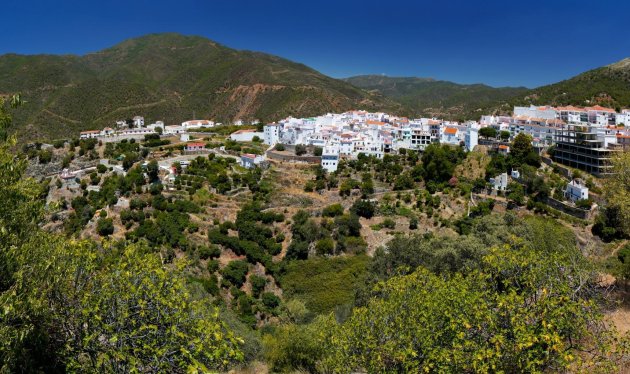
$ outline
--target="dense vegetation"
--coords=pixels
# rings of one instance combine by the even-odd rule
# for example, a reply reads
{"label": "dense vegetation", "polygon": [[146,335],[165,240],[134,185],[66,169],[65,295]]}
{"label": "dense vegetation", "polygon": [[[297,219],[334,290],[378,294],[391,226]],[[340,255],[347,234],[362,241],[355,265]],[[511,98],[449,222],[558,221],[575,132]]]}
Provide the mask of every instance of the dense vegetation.
{"label": "dense vegetation", "polygon": [[536,88],[527,93],[509,100],[506,105],[501,107],[501,111],[505,112],[510,110],[513,105],[527,105],[531,104],[538,105],[567,105],[590,106],[597,104],[617,109],[625,108],[630,106],[630,59],[625,59],[614,64],[594,69],[578,75],[572,78],[553,84]]}
{"label": "dense vegetation", "polygon": [[358,87],[377,92],[410,108],[414,113],[458,120],[478,119],[481,114],[510,114],[514,105],[550,105],[561,106],[566,105],[589,106],[597,104],[614,108],[618,110],[630,106],[630,59],[625,59],[614,64],[594,69],[560,82],[531,89],[520,87],[508,87],[494,88],[482,84],[462,85],[450,82],[423,78],[403,77],[388,77],[372,75],[347,78],[346,81]]}
{"label": "dense vegetation", "polygon": [[[192,293],[179,267],[166,268],[157,256],[150,253],[145,245],[113,244],[72,240],[42,231],[38,226],[43,216],[42,186],[23,175],[27,160],[14,155],[10,150],[15,144],[15,137],[0,141],[0,305],[3,312],[0,316],[0,367],[3,372],[57,372],[74,371],[119,372],[149,371],[154,372],[178,372],[219,369],[242,358],[241,342],[218,317],[217,309],[207,299]],[[3,111],[3,100],[0,104],[0,128],[4,131],[9,120]]]}
{"label": "dense vegetation", "polygon": [[[552,169],[538,170],[539,160],[525,135],[515,138],[510,155],[488,154],[484,172],[490,176],[518,167],[523,177],[506,191],[508,213],[493,212],[494,199],[480,200],[465,213],[443,218],[448,204],[469,199],[473,190],[484,191],[486,179],[455,176],[476,154],[446,145],[431,145],[423,154],[408,150],[379,159],[363,155],[341,164],[337,173],[329,174],[319,167],[308,171],[311,191],[334,197],[335,204],[297,208],[274,204],[278,196],[274,169],[244,170],[231,159],[210,154],[192,159],[186,168],[174,163],[175,181],[162,180],[157,160],[141,164],[145,148],[134,141],[103,147],[111,159],[130,159],[122,176],[102,164],[75,186],[72,200],[44,205],[52,184],[47,178],[39,182],[24,176],[28,155],[15,155],[15,138],[4,136],[0,144],[0,337],[0,372],[215,372],[263,361],[273,372],[528,372],[613,370],[628,360],[628,339],[618,335],[603,316],[610,303],[597,266],[581,250],[574,232],[543,209],[535,216],[519,205],[538,204],[565,183]],[[610,201],[602,215],[602,230],[615,226],[614,239],[628,237],[628,152],[614,162],[619,176],[608,180],[604,196]],[[620,242],[619,249],[605,264],[621,282],[630,279],[630,248]],[[369,230],[385,232],[392,237],[368,257],[364,221],[379,220]],[[76,141],[67,149],[89,158],[98,150],[95,141]],[[56,234],[40,228],[61,213],[68,215]],[[10,118],[0,109],[0,135]],[[228,218],[218,219],[228,203],[235,207]],[[25,151],[41,156],[41,149],[27,147]],[[87,183],[100,188],[88,190]]]}
{"label": "dense vegetation", "polygon": [[279,370],[302,369],[325,372],[352,372],[358,370],[373,372],[418,372],[422,371],[471,372],[505,371],[510,372],[533,372],[581,368],[585,370],[608,370],[624,353],[616,343],[614,334],[604,328],[598,296],[603,294],[598,289],[595,270],[577,249],[574,234],[548,219],[534,218],[522,221],[509,214],[502,217],[494,215],[475,220],[470,234],[454,238],[440,238],[416,236],[396,239],[376,255],[370,266],[367,285],[358,291],[352,314],[337,311],[330,317],[313,319],[310,323],[285,323],[264,339],[266,356],[273,368]]}
{"label": "dense vegetation", "polygon": [[353,76],[344,80],[366,90],[375,91],[400,103],[411,109],[415,115],[462,120],[472,119],[491,106],[528,92],[525,87],[506,87],[496,88],[481,84],[464,85],[451,82],[426,78],[404,77],[390,77],[375,75],[367,75],[363,76]]}

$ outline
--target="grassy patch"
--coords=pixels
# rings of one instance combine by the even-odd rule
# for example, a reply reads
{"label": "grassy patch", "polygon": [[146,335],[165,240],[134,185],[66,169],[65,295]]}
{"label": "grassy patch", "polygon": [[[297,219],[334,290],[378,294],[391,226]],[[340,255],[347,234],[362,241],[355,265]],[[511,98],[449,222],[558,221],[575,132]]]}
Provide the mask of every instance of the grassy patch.
{"label": "grassy patch", "polygon": [[304,302],[309,310],[318,313],[326,313],[334,310],[336,306],[353,303],[354,299],[354,290],[358,288],[360,284],[364,283],[370,258],[364,255],[359,256],[328,258],[318,258],[301,261],[293,261],[286,266],[286,274],[280,279],[286,298],[298,298]]}

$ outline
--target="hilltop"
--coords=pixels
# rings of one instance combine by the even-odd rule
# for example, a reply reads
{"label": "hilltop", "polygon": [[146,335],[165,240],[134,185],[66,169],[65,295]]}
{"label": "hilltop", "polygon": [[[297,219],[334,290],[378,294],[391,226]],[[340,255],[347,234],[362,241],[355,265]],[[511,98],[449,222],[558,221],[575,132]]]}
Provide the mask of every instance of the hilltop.
{"label": "hilltop", "polygon": [[346,78],[345,81],[376,94],[380,94],[398,102],[418,114],[455,120],[479,119],[482,114],[510,114],[515,105],[552,105],[556,106],[571,105],[584,106],[596,104],[617,109],[630,107],[630,57],[618,62],[588,71],[566,80],[532,89],[521,87],[504,87],[496,88],[482,84],[466,85],[428,78],[408,77],[390,77],[375,75],[365,75]]}
{"label": "hilltop", "polygon": [[497,104],[496,109],[504,111],[514,105],[542,104],[561,105],[573,105],[584,106],[597,104],[618,109],[630,107],[630,57],[618,62],[602,67],[590,70],[574,77],[557,83],[536,88],[507,102],[503,107]]}
{"label": "hilltop", "polygon": [[400,106],[381,96],[369,93],[342,81],[328,77],[304,65],[264,53],[232,49],[202,37],[173,34],[153,34],[128,40],[108,49],[82,56],[68,55],[21,55],[9,54],[0,56],[0,94],[20,92],[28,104],[15,114],[14,123],[19,133],[34,138],[50,139],[75,135],[78,131],[112,124],[115,120],[129,118],[138,114],[147,117],[147,121],[162,120],[168,123],[177,123],[191,118],[194,112],[198,118],[210,118],[217,121],[248,120],[255,119],[271,121],[290,115],[305,116],[331,111],[341,111],[355,108],[374,109],[399,109]]}
{"label": "hilltop", "polygon": [[397,101],[410,108],[416,113],[427,116],[463,120],[479,117],[484,111],[500,102],[504,101],[523,94],[529,91],[526,87],[506,87],[496,88],[482,84],[475,84],[467,85],[429,78],[409,77],[391,77],[376,75],[362,75],[348,78],[344,81],[374,93],[378,93]]}

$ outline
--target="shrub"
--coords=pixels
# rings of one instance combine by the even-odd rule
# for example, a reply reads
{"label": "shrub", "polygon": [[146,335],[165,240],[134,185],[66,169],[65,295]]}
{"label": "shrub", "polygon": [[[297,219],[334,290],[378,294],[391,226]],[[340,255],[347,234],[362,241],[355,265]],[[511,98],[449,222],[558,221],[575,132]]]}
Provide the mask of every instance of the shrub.
{"label": "shrub", "polygon": [[343,215],[344,211],[344,209],[342,205],[337,203],[328,206],[323,209],[322,214],[323,216],[328,217],[335,217]]}
{"label": "shrub", "polygon": [[256,275],[252,275],[249,279],[252,289],[252,294],[255,298],[259,298],[258,297],[264,289],[267,283],[267,278]]}
{"label": "shrub", "polygon": [[104,236],[108,236],[112,234],[113,234],[114,230],[113,221],[111,218],[100,218],[97,223],[97,231],[99,235]]}
{"label": "shrub", "polygon": [[412,230],[416,230],[418,227],[418,220],[416,216],[412,216],[409,220],[409,229]]}
{"label": "shrub", "polygon": [[240,260],[232,261],[220,272],[224,278],[233,284],[238,287],[242,286],[245,280],[248,270],[248,263],[244,261]]}
{"label": "shrub", "polygon": [[40,165],[41,164],[45,164],[49,163],[52,159],[52,152],[48,150],[43,150],[41,151],[40,151],[38,156]]}
{"label": "shrub", "polygon": [[307,153],[307,151],[306,146],[299,144],[295,146],[295,153],[297,156],[301,156]]}
{"label": "shrub", "polygon": [[285,146],[283,144],[279,144],[279,143],[275,145],[274,149],[277,151],[283,151],[285,150]]}
{"label": "shrub", "polygon": [[305,192],[313,192],[315,188],[315,182],[311,180],[310,180],[306,182],[304,189]]}
{"label": "shrub", "polygon": [[207,270],[211,273],[213,273],[219,270],[219,264],[218,260],[209,260],[207,264]]}
{"label": "shrub", "polygon": [[375,206],[371,201],[364,200],[358,199],[360,200],[356,200],[350,209],[350,211],[359,216],[369,219],[373,217],[375,212]]}
{"label": "shrub", "polygon": [[266,292],[262,294],[262,301],[264,306],[270,309],[274,309],[280,305],[280,299],[274,294],[270,292]]}
{"label": "shrub", "polygon": [[382,227],[390,229],[394,229],[396,225],[395,221],[394,220],[390,218],[386,218],[381,224]]}
{"label": "shrub", "polygon": [[330,238],[325,238],[316,242],[315,248],[318,255],[328,255],[333,254],[334,249],[335,245],[334,241]]}
{"label": "shrub", "polygon": [[213,245],[213,246],[208,247],[204,246],[198,248],[197,253],[199,254],[199,258],[203,260],[212,259],[221,256],[221,251],[218,247]]}

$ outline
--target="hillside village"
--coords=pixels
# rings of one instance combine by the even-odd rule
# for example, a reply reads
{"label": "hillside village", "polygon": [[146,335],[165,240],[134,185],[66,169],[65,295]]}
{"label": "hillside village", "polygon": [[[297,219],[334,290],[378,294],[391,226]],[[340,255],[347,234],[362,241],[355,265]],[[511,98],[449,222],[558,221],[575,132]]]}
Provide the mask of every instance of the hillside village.
{"label": "hillside village", "polygon": [[[480,144],[500,154],[507,155],[510,151],[510,142],[521,133],[530,137],[531,144],[538,154],[549,154],[550,158],[559,163],[598,176],[604,176],[609,173],[611,153],[630,147],[630,127],[626,127],[624,123],[630,123],[630,109],[625,109],[618,113],[612,109],[599,106],[581,108],[575,107],[530,106],[514,108],[514,116],[482,116],[480,121],[470,121],[461,123],[431,118],[410,119],[380,112],[354,111],[337,114],[330,113],[310,118],[287,118],[276,123],[261,125],[256,121],[251,124],[259,128],[237,129],[230,134],[230,140],[237,142],[251,142],[255,140],[270,147],[262,154],[242,153],[239,161],[242,166],[249,168],[262,164],[269,158],[283,159],[312,164],[318,162],[326,172],[333,173],[337,170],[340,160],[356,160],[360,155],[382,159],[386,155],[400,154],[401,150],[424,151],[430,144],[444,144],[463,147],[470,153]],[[165,125],[161,120],[145,126],[143,117],[137,116],[130,120],[117,122],[115,130],[107,126],[103,130],[81,131],[79,139],[93,139],[107,143],[133,139],[139,141],[149,137],[175,138],[185,153],[210,152],[209,144],[190,139],[222,125],[209,120],[190,120],[177,125]],[[315,155],[309,159],[297,157],[289,158],[279,153],[285,146],[294,147],[306,146],[315,148]],[[507,175],[518,179],[519,172],[514,170],[489,180],[495,190],[505,191],[507,187]],[[567,191],[574,189],[589,191],[581,182],[572,181],[567,186]],[[171,172],[169,180],[175,180],[172,167],[165,164],[164,169]],[[585,196],[588,200],[588,194],[567,192],[567,196]],[[63,179],[69,178],[70,172],[65,170]],[[242,126],[244,122],[238,121],[235,126]],[[186,166],[188,161],[182,160],[182,166]]]}
{"label": "hillside village", "polygon": [[[344,308],[361,302],[360,293],[370,277],[370,267],[383,272],[380,261],[409,261],[396,248],[414,243],[445,249],[429,250],[432,266],[460,268],[467,255],[475,258],[488,252],[485,246],[476,254],[467,254],[478,240],[497,244],[518,233],[519,228],[556,230],[575,238],[576,247],[609,273],[621,280],[623,263],[618,253],[626,238],[617,212],[606,208],[603,177],[611,177],[611,158],[628,147],[628,110],[618,112],[602,107],[514,107],[514,116],[482,116],[480,120],[461,123],[431,118],[410,119],[380,112],[355,111],[304,118],[288,118],[272,123],[238,123],[227,125],[207,120],[189,120],[173,126],[158,120],[147,125],[140,115],[101,130],[83,131],[74,139],[59,139],[50,144],[24,144],[22,150],[29,160],[28,173],[41,181],[49,208],[44,229],[81,239],[136,243],[159,255],[164,264],[186,263],[183,274],[236,320],[238,328],[254,334],[283,326],[292,308],[304,309],[303,317],[332,313],[342,319]],[[609,318],[619,321],[630,313],[624,308],[613,309]],[[504,233],[505,222],[512,222],[513,234]],[[622,322],[613,322],[623,329],[629,327]],[[261,344],[253,337],[249,344]],[[455,242],[464,240],[460,250]]]}
{"label": "hillside village", "polygon": [[[0,51],[0,373],[275,374],[461,373],[470,374],[630,373],[630,63],[627,24],[630,2],[523,2],[400,0],[386,1],[183,1],[174,2],[10,2],[3,6]],[[590,53],[568,54],[588,46]]]}

